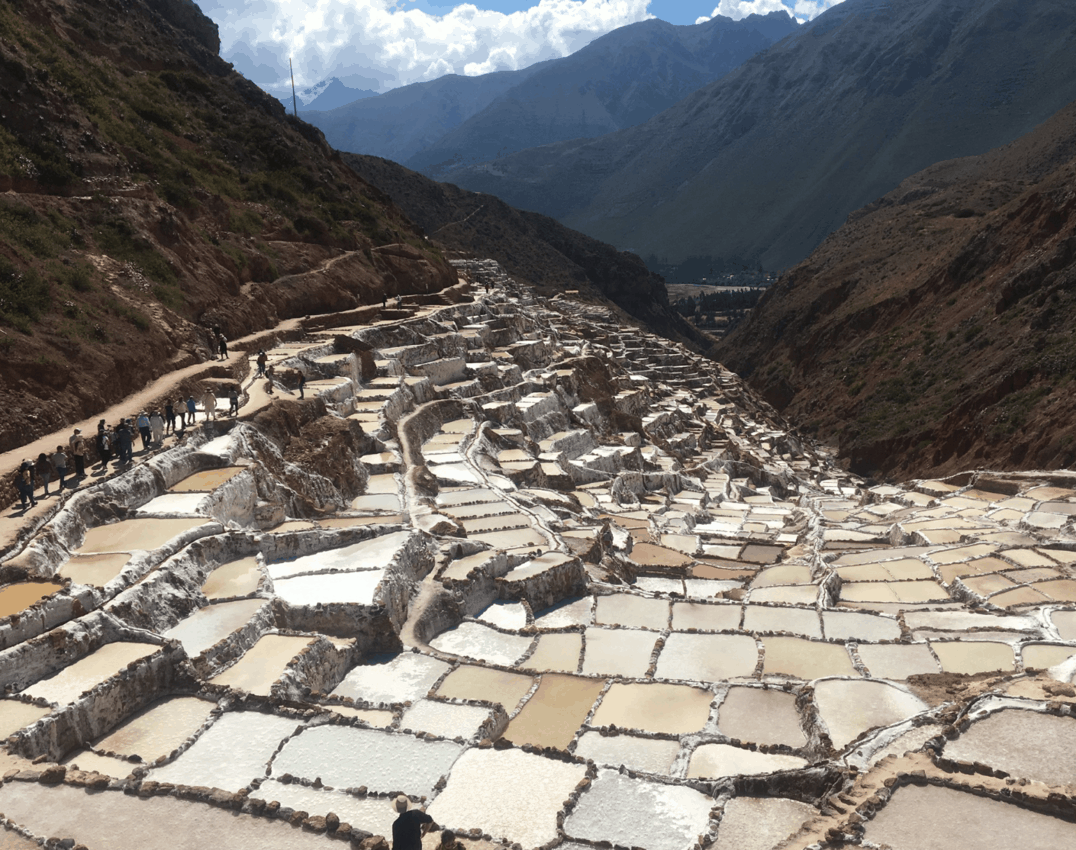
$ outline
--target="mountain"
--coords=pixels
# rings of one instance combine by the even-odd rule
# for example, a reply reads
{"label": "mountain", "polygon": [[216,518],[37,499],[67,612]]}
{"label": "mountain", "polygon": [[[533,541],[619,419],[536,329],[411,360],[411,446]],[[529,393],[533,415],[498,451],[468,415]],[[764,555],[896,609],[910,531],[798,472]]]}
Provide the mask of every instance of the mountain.
{"label": "mountain", "polygon": [[[308,110],[326,111],[334,109],[351,103],[358,100],[377,96],[377,92],[372,90],[354,89],[343,83],[339,78],[334,77],[323,81],[299,92],[297,98],[303,105],[303,115]],[[286,96],[282,101],[286,109],[292,105]]]}
{"label": "mountain", "polygon": [[482,164],[452,170],[442,178],[472,190],[495,194],[514,206],[550,214],[567,225],[625,249],[677,262],[690,256],[783,269],[803,259],[855,209],[895,188],[904,178],[940,160],[981,153],[1020,137],[1076,97],[1076,4],[1066,0],[845,0],[716,82],[697,91],[644,124],[593,139],[562,142],[523,151]]}
{"label": "mountain", "polygon": [[860,474],[907,476],[946,474],[970,468],[1072,468],[1076,458],[1076,286],[1076,103],[1070,104],[1022,139],[982,155],[940,163],[905,180],[898,188],[854,214],[807,259],[772,286],[748,320],[718,345],[715,355],[744,376],[788,417],[828,442],[838,444],[841,458]]}
{"label": "mountain", "polygon": [[457,281],[455,273],[389,199],[346,167],[316,129],[285,114],[283,107],[220,59],[218,30],[190,0],[40,0],[0,4],[0,406],[0,452],[93,415],[166,373],[207,359],[207,327],[218,326],[231,340],[291,318],[379,301],[389,278],[404,291],[434,290]]}
{"label": "mountain", "polygon": [[342,159],[364,179],[387,194],[414,221],[424,229],[429,239],[447,250],[496,259],[514,278],[549,294],[569,288],[608,299],[655,332],[699,348],[709,348],[713,340],[695,329],[670,307],[663,279],[649,271],[640,258],[565,227],[547,216],[516,210],[494,197],[470,192],[437,182],[386,159],[345,153]]}
{"label": "mountain", "polygon": [[676,26],[655,18],[615,29],[571,55],[547,63],[429,147],[406,160],[407,166],[436,178],[461,165],[477,163],[527,148],[570,139],[595,137],[641,123],[705,85],[721,77],[773,43],[794,32],[799,26],[787,12],[774,12],[764,16],[754,14],[736,22],[722,15],[694,26]]}

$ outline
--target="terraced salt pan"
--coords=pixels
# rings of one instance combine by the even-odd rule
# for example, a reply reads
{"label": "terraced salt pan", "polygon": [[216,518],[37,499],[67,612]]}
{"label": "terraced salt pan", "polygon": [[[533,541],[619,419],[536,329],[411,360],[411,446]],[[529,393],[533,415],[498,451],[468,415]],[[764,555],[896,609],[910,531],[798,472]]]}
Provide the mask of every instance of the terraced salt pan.
{"label": "terraced salt pan", "polygon": [[193,492],[195,493],[166,493],[156,497],[135,511],[135,516],[172,515],[188,516],[205,515],[201,509],[202,504],[208,498],[206,493]]}
{"label": "terraced salt pan", "polygon": [[275,777],[290,774],[311,780],[320,777],[325,784],[338,788],[365,786],[375,792],[397,792],[415,796],[431,796],[435,785],[441,776],[447,774],[464,747],[453,742],[424,740],[410,735],[344,726],[319,726],[305,731],[288,741],[273,763],[272,772]]}
{"label": "terraced salt pan", "polygon": [[333,691],[331,695],[349,697],[358,701],[364,700],[373,703],[393,704],[408,701],[416,701],[425,697],[430,689],[451,667],[446,662],[421,654],[407,652],[394,656],[391,660],[365,664],[352,669]]}
{"label": "terraced salt pan", "polygon": [[686,602],[674,602],[672,610],[672,628],[678,630],[685,630],[693,628],[706,631],[738,630],[742,614],[741,606],[718,604],[714,605]]}
{"label": "terraced salt pan", "polygon": [[930,646],[941,662],[943,671],[948,673],[971,674],[996,671],[1012,671],[1015,667],[1012,645],[987,641],[931,641]]}
{"label": "terraced salt pan", "polygon": [[132,662],[148,656],[161,649],[159,645],[137,642],[115,642],[106,644],[87,656],[75,662],[50,678],[38,682],[24,689],[21,693],[37,698],[42,698],[51,703],[64,704],[72,702],[82,694],[117,674]]}
{"label": "terraced salt pan", "polygon": [[944,754],[951,759],[984,764],[1017,777],[1043,782],[1049,785],[1076,785],[1076,719],[1037,712],[1015,709],[1003,709],[973,723],[971,727],[956,739],[946,744]]}
{"label": "terraced salt pan", "polygon": [[291,577],[304,573],[315,573],[331,571],[383,571],[410,536],[410,531],[399,531],[377,537],[354,544],[299,557],[292,560],[267,564],[267,570],[274,581]]}
{"label": "terraced salt pan", "polygon": [[95,771],[104,775],[119,779],[127,778],[138,765],[123,758],[104,755],[85,749],[73,753],[65,758],[63,763],[71,769],[77,769],[87,771]]}
{"label": "terraced salt pan", "polygon": [[708,743],[698,747],[691,756],[687,774],[688,778],[718,778],[741,775],[757,775],[799,769],[807,766],[808,762],[800,757],[776,753],[767,753],[745,749],[726,744]]}
{"label": "terraced salt pan", "polygon": [[371,511],[385,513],[395,513],[401,509],[400,498],[394,493],[376,493],[374,494],[360,495],[351,501],[351,509],[357,511]]}
{"label": "terraced salt pan", "polygon": [[366,606],[374,605],[377,598],[377,590],[386,573],[382,568],[344,573],[307,575],[274,581],[274,591],[281,600],[293,606],[314,606],[320,604],[348,604]]}
{"label": "terraced salt pan", "polygon": [[416,732],[421,731],[441,737],[453,739],[459,737],[469,741],[476,736],[481,725],[489,719],[491,713],[489,708],[476,706],[455,704],[423,699],[417,701],[403,713],[399,728]]}
{"label": "terraced salt pan", "polygon": [[148,775],[150,780],[193,786],[213,787],[235,792],[247,786],[255,779],[266,775],[268,763],[282,740],[293,734],[301,724],[298,720],[257,712],[226,712],[187,750],[171,763],[151,770]]}
{"label": "terraced salt pan", "polygon": [[1027,644],[1020,649],[1025,668],[1046,669],[1062,663],[1076,654],[1076,647],[1045,644]]}
{"label": "terraced salt pan", "polygon": [[592,627],[585,630],[585,645],[582,673],[628,677],[643,677],[649,668],[651,656],[658,638],[658,632],[624,629],[607,629]]}
{"label": "terraced salt pan", "polygon": [[585,774],[585,765],[567,763],[545,758],[518,750],[471,749],[462,755],[453,767],[446,786],[429,807],[428,812],[438,824],[462,831],[475,827],[497,839],[503,839],[533,849],[557,838],[557,816],[569,795]]}
{"label": "terraced salt pan", "polygon": [[897,790],[890,801],[866,826],[865,838],[873,843],[920,850],[982,850],[986,848],[1018,847],[1022,850],[1054,850],[1067,846],[1076,846],[1076,824],[1003,802],[944,787],[907,785]]}
{"label": "terraced salt pan", "polygon": [[157,549],[178,535],[205,524],[206,520],[199,518],[137,518],[88,529],[82,544],[76,551],[79,554],[94,554],[128,552]]}
{"label": "terraced salt pan", "polygon": [[610,595],[596,597],[595,623],[605,625],[620,625],[637,628],[660,630],[668,628],[670,604],[667,600],[649,598],[627,593],[618,593]]}
{"label": "terraced salt pan", "polygon": [[835,747],[843,748],[865,731],[903,721],[927,709],[927,705],[911,694],[885,682],[870,680],[854,680],[828,679],[815,683],[814,699]]}
{"label": "terraced salt pan", "polygon": [[302,650],[312,642],[314,638],[278,635],[264,635],[238,662],[210,680],[213,684],[226,685],[253,693],[267,696],[273,684],[280,679],[288,665]]}
{"label": "terraced salt pan", "polygon": [[540,629],[554,629],[578,625],[590,625],[593,618],[594,597],[586,596],[581,598],[566,600],[558,604],[535,613],[535,626]]}
{"label": "terraced salt pan", "polygon": [[515,602],[495,602],[485,609],[477,618],[484,623],[504,629],[519,631],[527,626],[527,614],[522,604]]}
{"label": "terraced salt pan", "polygon": [[392,825],[397,816],[391,800],[377,797],[360,798],[340,791],[312,787],[295,782],[286,784],[273,779],[267,779],[258,790],[251,793],[251,798],[279,802],[281,806],[315,815],[325,816],[331,812],[337,815],[343,823],[348,823],[355,829],[390,838]]}
{"label": "terraced salt pan", "polygon": [[528,658],[521,662],[520,667],[539,672],[562,672],[573,673],[577,672],[582,648],[582,636],[574,632],[568,633],[555,633],[540,635],[535,649]]}
{"label": "terraced salt pan", "polygon": [[717,635],[674,632],[669,634],[659,656],[655,677],[661,679],[675,679],[707,682],[754,676],[759,654],[755,638],[745,635]]}
{"label": "terraced salt pan", "polygon": [[255,557],[252,556],[221,565],[210,573],[201,589],[203,594],[210,600],[223,599],[251,594],[257,591],[262,574]]}
{"label": "terraced salt pan", "polygon": [[811,806],[795,800],[775,798],[736,797],[726,802],[722,814],[717,838],[712,850],[773,850],[801,828],[804,823],[819,813]]}
{"label": "terraced salt pan", "polygon": [[470,539],[485,543],[496,549],[509,550],[544,548],[550,546],[547,537],[535,528],[519,530],[499,531],[467,535]]}
{"label": "terraced salt pan", "polygon": [[246,467],[224,467],[224,468],[202,471],[189,476],[170,488],[171,492],[182,493],[196,491],[211,491],[227,482],[243,471]]}
{"label": "terraced salt pan", "polygon": [[63,589],[63,585],[55,582],[18,582],[0,588],[0,619],[20,614],[34,604],[56,592]]}
{"label": "terraced salt pan", "polygon": [[431,646],[441,652],[495,664],[511,666],[517,663],[533,642],[533,637],[502,633],[475,622],[464,622],[457,627],[439,635],[430,642]]}
{"label": "terraced salt pan", "polygon": [[858,648],[859,656],[874,678],[903,680],[913,675],[940,672],[939,666],[926,644],[894,644],[880,645],[860,644]]}
{"label": "terraced salt pan", "polygon": [[569,837],[593,841],[609,841],[624,847],[644,847],[648,850],[687,850],[694,845],[699,834],[708,830],[712,800],[707,796],[691,788],[630,779],[612,770],[599,770],[598,775],[565,821],[564,828]]}
{"label": "terraced salt pan", "polygon": [[823,611],[822,616],[825,634],[828,639],[847,640],[851,639],[866,641],[897,640],[901,635],[900,627],[896,620],[869,614],[835,611]]}
{"label": "terraced salt pan", "polygon": [[74,583],[102,587],[119,575],[124,567],[130,559],[130,553],[119,552],[106,554],[79,556],[73,556],[61,567],[57,574],[61,577],[70,578]]}
{"label": "terraced salt pan", "polygon": [[357,719],[373,727],[380,728],[387,728],[393,724],[395,720],[394,712],[390,710],[376,709],[362,709],[349,706],[333,704],[326,704],[322,706],[341,716]]}
{"label": "terraced salt pan", "polygon": [[545,747],[566,748],[592,709],[605,684],[604,680],[583,678],[571,675],[547,674],[542,677],[539,687],[509,724],[504,734],[505,738],[519,745],[528,744]]}
{"label": "terraced salt pan", "polygon": [[595,726],[616,726],[622,729],[636,729],[656,733],[687,734],[700,731],[708,721],[713,694],[701,688],[665,683],[614,683],[605,694],[591,722]]}
{"label": "terraced salt pan", "polygon": [[247,624],[260,609],[268,603],[266,599],[248,599],[210,605],[198,610],[193,614],[162,634],[167,639],[179,640],[190,658],[195,658]]}
{"label": "terraced salt pan", "polygon": [[651,739],[628,735],[604,736],[597,731],[583,733],[577,744],[575,754],[579,757],[592,760],[599,764],[616,767],[623,766],[629,769],[662,775],[669,775],[680,748],[678,740]]}
{"label": "terraced salt pan", "polygon": [[145,762],[151,762],[162,756],[166,756],[181,745],[200,729],[216,705],[212,702],[192,697],[172,697],[157,702],[130,718],[108,735],[96,742],[95,749],[130,756],[138,756]]}
{"label": "terraced salt pan", "polygon": [[526,675],[470,665],[462,665],[450,673],[438,687],[437,695],[452,699],[468,699],[502,705],[508,713],[512,713],[534,685],[534,678]]}
{"label": "terraced salt pan", "polygon": [[778,636],[764,638],[765,657],[763,675],[783,674],[802,679],[813,679],[825,676],[854,676],[858,675],[844,646],[810,641],[804,639]]}
{"label": "terraced salt pan", "polygon": [[0,738],[5,738],[50,713],[50,709],[14,700],[0,699]]}
{"label": "terraced salt pan", "polygon": [[775,608],[752,605],[745,606],[744,631],[769,632],[781,631],[790,632],[808,637],[822,638],[821,627],[817,611],[813,609],[785,608]]}
{"label": "terraced salt pan", "polygon": [[795,695],[782,691],[768,688],[732,687],[721,703],[718,716],[718,730],[727,737],[753,743],[766,744],[785,744],[796,748],[804,746],[807,741],[800,724]]}

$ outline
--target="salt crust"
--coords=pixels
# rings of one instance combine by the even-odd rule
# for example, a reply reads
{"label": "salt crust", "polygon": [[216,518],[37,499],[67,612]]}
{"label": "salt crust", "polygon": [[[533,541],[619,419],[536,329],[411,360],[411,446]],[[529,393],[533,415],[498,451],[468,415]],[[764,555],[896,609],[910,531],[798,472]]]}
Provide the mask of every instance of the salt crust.
{"label": "salt crust", "polygon": [[392,704],[418,700],[426,696],[431,687],[450,669],[450,665],[438,659],[415,653],[406,652],[396,656],[386,663],[366,664],[352,669],[343,680],[331,693],[335,696],[343,696],[372,703]]}
{"label": "salt crust", "polygon": [[439,651],[488,663],[509,666],[514,665],[530,647],[534,638],[502,633],[478,623],[472,622],[465,622],[454,629],[444,632],[431,641],[430,645]]}
{"label": "salt crust", "polygon": [[490,605],[477,617],[478,620],[501,629],[519,631],[527,626],[527,616],[525,608],[519,603],[496,602]]}
{"label": "salt crust", "polygon": [[798,801],[780,798],[737,797],[728,801],[724,806],[717,837],[712,850],[773,850],[807,821],[819,812],[811,806]]}
{"label": "salt crust", "polygon": [[698,746],[691,756],[687,776],[691,778],[719,778],[731,776],[764,774],[806,767],[808,763],[805,759],[795,756],[776,753],[766,753],[718,743],[709,743]]}
{"label": "salt crust", "polygon": [[383,570],[390,562],[395,554],[406,542],[411,532],[399,531],[346,546],[305,555],[292,560],[267,564],[267,571],[274,580],[291,577],[303,573],[313,573],[334,570],[352,571],[357,570]]}
{"label": "salt crust", "polygon": [[38,682],[26,688],[22,693],[37,698],[42,698],[51,703],[64,704],[72,702],[85,692],[115,675],[128,664],[150,655],[161,649],[159,645],[136,642],[114,642],[102,646],[94,652],[70,665],[50,678]]}
{"label": "salt crust", "polygon": [[615,767],[623,766],[633,770],[669,776],[674,761],[680,749],[680,742],[673,740],[651,739],[628,735],[605,736],[595,731],[585,732],[579,739],[575,751],[575,755],[598,763]]}
{"label": "salt crust", "polygon": [[710,798],[692,788],[631,779],[611,770],[599,770],[597,777],[580,799],[572,813],[566,818],[564,828],[569,837],[583,840],[608,841],[627,847],[644,847],[648,850],[687,850],[695,844],[698,836],[708,830],[712,802]]}
{"label": "salt crust", "polygon": [[416,732],[420,731],[446,738],[462,737],[467,740],[475,739],[481,725],[490,718],[490,709],[484,707],[440,702],[429,700],[419,700],[403,713],[400,723],[400,729],[410,729]]}
{"label": "salt crust", "polygon": [[397,815],[390,799],[379,797],[360,798],[337,790],[319,789],[296,782],[286,784],[270,778],[263,782],[260,788],[250,794],[252,798],[279,802],[281,806],[307,812],[311,815],[326,815],[331,812],[337,815],[342,822],[375,835],[390,836],[392,824]]}
{"label": "salt crust", "polygon": [[338,788],[366,786],[371,791],[389,793],[404,793],[413,796],[430,796],[440,777],[447,773],[462,751],[462,746],[452,742],[424,740],[410,735],[344,726],[326,726],[310,729],[288,741],[273,763],[272,776],[279,777],[288,773],[310,780],[321,779],[323,783]]}
{"label": "salt crust", "polygon": [[301,724],[293,719],[255,712],[231,712],[223,715],[189,748],[172,763],[151,770],[148,776],[151,780],[191,786],[217,787],[234,793],[249,785],[254,779],[265,776],[269,761],[282,741],[294,733]]}
{"label": "salt crust", "polygon": [[913,695],[883,681],[870,680],[825,679],[815,683],[814,699],[835,747],[842,748],[869,729],[893,724],[909,718],[925,710],[928,706]]}
{"label": "salt crust", "polygon": [[446,786],[429,807],[428,812],[438,824],[463,830],[477,827],[494,837],[521,844],[525,848],[533,848],[553,840],[557,834],[556,816],[565,801],[585,775],[586,765],[567,763],[542,757],[519,750],[471,749],[462,755],[453,767]]}
{"label": "salt crust", "polygon": [[944,755],[950,759],[967,762],[978,762],[1019,777],[1056,785],[1076,785],[1076,719],[1038,712],[1004,708],[976,722],[957,739],[946,744]]}

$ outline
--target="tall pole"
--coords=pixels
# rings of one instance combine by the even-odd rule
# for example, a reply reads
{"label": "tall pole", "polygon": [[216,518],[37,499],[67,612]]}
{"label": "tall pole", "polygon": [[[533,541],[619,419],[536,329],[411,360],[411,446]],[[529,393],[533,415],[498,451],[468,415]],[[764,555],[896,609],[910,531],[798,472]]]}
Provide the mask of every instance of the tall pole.
{"label": "tall pole", "polygon": [[295,91],[294,74],[291,57],[289,57],[289,69],[291,73],[291,79],[293,94],[293,113],[297,118],[297,104]]}

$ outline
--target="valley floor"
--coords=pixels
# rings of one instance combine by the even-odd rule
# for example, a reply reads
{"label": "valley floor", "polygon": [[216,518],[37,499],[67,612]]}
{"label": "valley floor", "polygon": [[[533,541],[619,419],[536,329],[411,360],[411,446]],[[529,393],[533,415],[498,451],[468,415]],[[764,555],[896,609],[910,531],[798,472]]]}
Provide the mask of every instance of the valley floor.
{"label": "valley floor", "polygon": [[1053,847],[1075,844],[1076,760],[1076,488],[1063,473],[981,473],[874,488],[839,468],[827,451],[801,439],[732,373],[674,344],[617,323],[604,308],[536,296],[489,262],[463,261],[459,271],[481,286],[470,303],[410,310],[411,315],[313,332],[269,351],[278,373],[304,373],[307,400],[248,378],[240,417],[202,424],[186,438],[23,516],[8,515],[0,565],[0,733],[2,846],[23,848],[51,838],[101,848],[384,846],[402,793],[437,822],[422,844],[432,850],[450,828],[467,847],[771,850],[778,847]]}

